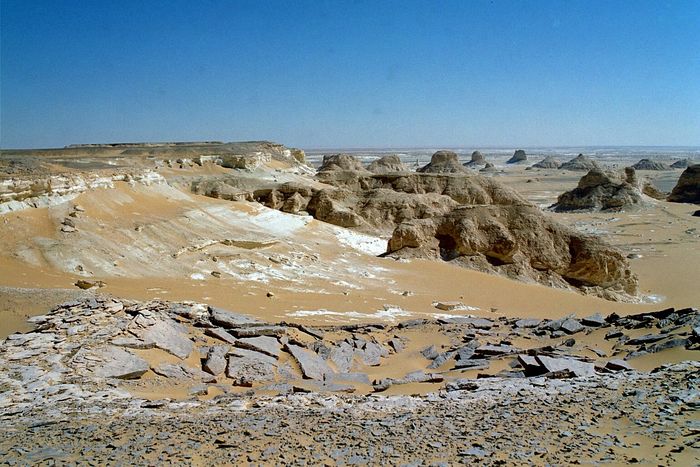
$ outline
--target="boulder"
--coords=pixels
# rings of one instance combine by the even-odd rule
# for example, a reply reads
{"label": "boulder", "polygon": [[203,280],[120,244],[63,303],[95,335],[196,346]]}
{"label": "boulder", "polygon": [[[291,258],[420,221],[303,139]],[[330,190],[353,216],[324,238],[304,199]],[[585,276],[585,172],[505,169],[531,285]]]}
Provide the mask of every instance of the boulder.
{"label": "boulder", "polygon": [[700,164],[696,164],[688,167],[684,170],[668,198],[668,201],[675,202],[700,204]]}
{"label": "boulder", "polygon": [[571,160],[562,164],[559,169],[563,170],[582,171],[589,171],[593,169],[602,170],[599,164],[586,156],[579,154],[578,156]]}
{"label": "boulder", "polygon": [[546,156],[544,159],[532,165],[533,168],[552,169],[557,169],[561,166],[561,162],[552,156]]}
{"label": "boulder", "polygon": [[525,151],[521,149],[519,149],[515,151],[513,155],[507,162],[509,164],[517,163],[527,161],[527,157]]}
{"label": "boulder", "polygon": [[653,161],[645,158],[646,159],[642,159],[633,165],[631,166],[636,170],[667,170],[670,168],[666,164],[657,161]]}
{"label": "boulder", "polygon": [[416,171],[420,173],[465,173],[466,169],[460,164],[457,154],[452,151],[442,150],[434,153],[431,158],[431,162]]}
{"label": "boulder", "polygon": [[203,370],[215,376],[223,374],[227,366],[227,359],[226,357],[230,346],[220,345],[216,345],[211,347],[210,347],[205,360],[202,366]]}
{"label": "boulder", "polygon": [[367,167],[367,170],[373,173],[380,174],[398,172],[409,172],[408,168],[397,155],[387,155],[370,163]]}

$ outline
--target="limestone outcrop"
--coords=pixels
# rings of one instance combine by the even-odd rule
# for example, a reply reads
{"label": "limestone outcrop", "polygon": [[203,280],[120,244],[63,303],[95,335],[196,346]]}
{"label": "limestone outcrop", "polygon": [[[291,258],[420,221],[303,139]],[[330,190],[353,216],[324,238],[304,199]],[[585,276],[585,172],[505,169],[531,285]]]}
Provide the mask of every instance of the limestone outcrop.
{"label": "limestone outcrop", "polygon": [[462,173],[466,172],[465,167],[460,164],[457,154],[452,151],[442,150],[434,153],[431,158],[431,162],[416,171],[420,173]]}
{"label": "limestone outcrop", "polygon": [[527,157],[525,151],[521,149],[519,149],[515,151],[513,155],[507,162],[509,164],[517,163],[526,161]]}
{"label": "limestone outcrop", "polygon": [[651,202],[649,198],[662,199],[663,195],[647,181],[638,179],[634,168],[629,167],[625,169],[624,175],[616,172],[593,169],[581,178],[576,189],[564,193],[558,197],[557,203],[552,206],[554,210],[560,212],[564,211],[587,210],[615,211],[629,208],[642,206]]}
{"label": "limestone outcrop", "polygon": [[318,172],[325,172],[341,170],[365,171],[366,170],[360,161],[352,155],[346,154],[333,154],[331,155],[325,155],[323,158],[322,165],[319,167]]}
{"label": "limestone outcrop", "polygon": [[686,158],[687,159],[681,159],[674,162],[670,165],[670,167],[675,169],[676,168],[684,169],[688,167],[688,166],[692,164],[690,160]]}
{"label": "limestone outcrop", "polygon": [[378,174],[397,172],[409,172],[408,168],[397,155],[387,155],[370,163],[367,168],[370,172]]}
{"label": "limestone outcrop", "polygon": [[675,202],[700,204],[700,164],[696,164],[690,166],[684,170],[679,179],[668,198],[668,201]]}
{"label": "limestone outcrop", "polygon": [[533,168],[552,169],[557,169],[561,166],[561,162],[552,156],[547,156],[542,160],[532,165]]}
{"label": "limestone outcrop", "polygon": [[582,171],[588,171],[594,169],[603,169],[599,164],[583,154],[579,154],[578,156],[573,159],[562,164],[559,169],[563,170]]}
{"label": "limestone outcrop", "polygon": [[657,161],[653,161],[645,158],[632,165],[633,168],[637,170],[667,170],[670,168],[666,164]]}
{"label": "limestone outcrop", "polygon": [[343,170],[319,173],[319,178],[330,187],[309,189],[287,186],[257,197],[257,201],[280,210],[293,196],[315,219],[370,233],[391,236],[386,254],[395,257],[424,257],[453,261],[456,265],[557,287],[572,288],[614,299],[625,299],[636,292],[636,277],[631,273],[626,258],[613,248],[594,238],[584,236],[560,225],[523,198],[515,191],[490,178],[477,175],[414,173],[372,174],[356,171]]}
{"label": "limestone outcrop", "polygon": [[464,164],[464,166],[469,167],[484,166],[488,163],[487,162],[484,156],[481,152],[477,150],[472,153],[470,161]]}
{"label": "limestone outcrop", "polygon": [[574,287],[611,299],[618,299],[628,294],[633,295],[637,292],[637,280],[620,252],[591,237],[586,237],[560,225],[542,214],[538,208],[524,204],[502,205],[459,206],[445,215],[428,219],[416,219],[402,223],[395,230],[389,243],[388,250],[390,255],[398,258],[415,257],[441,258],[472,269],[498,273],[524,281],[535,281],[557,287]]}

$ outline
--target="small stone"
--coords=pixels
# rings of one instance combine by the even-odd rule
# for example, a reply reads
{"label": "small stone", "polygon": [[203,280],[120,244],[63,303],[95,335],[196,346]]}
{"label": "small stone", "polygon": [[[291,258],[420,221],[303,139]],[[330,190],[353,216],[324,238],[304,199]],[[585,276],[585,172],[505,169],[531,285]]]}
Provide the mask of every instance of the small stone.
{"label": "small stone", "polygon": [[607,362],[605,368],[612,371],[633,371],[633,369],[628,363],[623,360],[619,359],[615,359]]}

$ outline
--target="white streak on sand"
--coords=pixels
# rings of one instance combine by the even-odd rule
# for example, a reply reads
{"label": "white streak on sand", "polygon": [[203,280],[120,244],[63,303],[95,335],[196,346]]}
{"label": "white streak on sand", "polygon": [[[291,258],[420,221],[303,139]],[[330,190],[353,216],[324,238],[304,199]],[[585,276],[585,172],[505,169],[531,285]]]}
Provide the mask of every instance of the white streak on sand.
{"label": "white streak on sand", "polygon": [[391,305],[385,305],[384,308],[373,313],[364,313],[352,311],[350,312],[340,312],[323,309],[315,310],[301,310],[286,314],[291,317],[327,316],[337,316],[353,320],[364,319],[379,319],[391,321],[395,321],[397,317],[404,317],[411,316],[413,313]]}
{"label": "white streak on sand", "polygon": [[387,240],[382,238],[359,233],[355,232],[351,230],[339,227],[334,227],[332,230],[339,242],[340,242],[362,253],[374,256],[377,256],[386,252],[387,250]]}

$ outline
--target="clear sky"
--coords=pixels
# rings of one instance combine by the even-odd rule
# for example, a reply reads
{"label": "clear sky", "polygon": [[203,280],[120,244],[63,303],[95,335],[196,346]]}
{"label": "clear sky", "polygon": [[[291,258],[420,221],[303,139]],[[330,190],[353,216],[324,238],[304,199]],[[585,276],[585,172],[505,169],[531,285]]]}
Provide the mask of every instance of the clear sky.
{"label": "clear sky", "polygon": [[184,140],[271,140],[303,148],[338,147],[636,145],[700,145],[700,1],[594,1],[476,1],[319,1],[190,1],[123,0],[79,1],[0,0],[0,126],[0,147],[54,147],[73,143]]}

